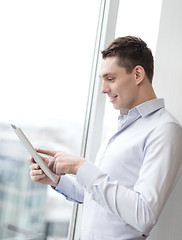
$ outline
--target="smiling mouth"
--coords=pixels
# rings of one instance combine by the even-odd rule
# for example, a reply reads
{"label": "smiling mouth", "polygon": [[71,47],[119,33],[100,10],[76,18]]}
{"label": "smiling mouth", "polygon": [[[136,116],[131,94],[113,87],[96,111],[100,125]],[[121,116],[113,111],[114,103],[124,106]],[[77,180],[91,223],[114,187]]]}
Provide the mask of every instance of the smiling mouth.
{"label": "smiling mouth", "polygon": [[119,96],[117,95],[111,97],[109,97],[110,101],[110,102],[114,102],[114,100]]}

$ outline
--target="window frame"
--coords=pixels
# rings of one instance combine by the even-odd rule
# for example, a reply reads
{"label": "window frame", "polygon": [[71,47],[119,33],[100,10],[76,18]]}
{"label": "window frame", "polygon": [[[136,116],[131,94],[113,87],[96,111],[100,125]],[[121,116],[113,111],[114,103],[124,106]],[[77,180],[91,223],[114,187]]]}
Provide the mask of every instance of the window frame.
{"label": "window frame", "polygon": [[[98,25],[95,43],[95,47],[94,51],[90,81],[89,93],[88,97],[87,108],[85,119],[83,135],[82,140],[81,156],[94,162],[101,140],[102,136],[103,122],[105,107],[105,96],[100,93],[101,86],[101,82],[99,78],[99,71],[102,59],[100,52],[114,39],[118,12],[119,6],[119,0],[111,1],[113,0],[101,0],[100,7]],[[76,203],[74,203],[71,222],[70,223],[68,238],[70,240],[79,240],[80,227],[81,223],[82,211],[82,206]]]}

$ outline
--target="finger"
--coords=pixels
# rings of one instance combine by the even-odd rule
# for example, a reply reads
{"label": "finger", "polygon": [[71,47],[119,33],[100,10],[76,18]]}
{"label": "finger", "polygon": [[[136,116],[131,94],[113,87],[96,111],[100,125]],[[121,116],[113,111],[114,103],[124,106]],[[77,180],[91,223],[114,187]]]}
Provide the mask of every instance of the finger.
{"label": "finger", "polygon": [[35,170],[40,169],[39,165],[37,164],[31,164],[30,167],[31,170]]}
{"label": "finger", "polygon": [[56,162],[54,162],[53,168],[53,172],[57,174],[57,170],[58,171],[56,167]]}
{"label": "finger", "polygon": [[49,162],[48,166],[54,173],[54,170],[55,160],[53,159]]}
{"label": "finger", "polygon": [[31,180],[35,182],[40,180],[44,178],[45,176],[45,174],[41,174],[43,175],[37,175],[31,176]]}
{"label": "finger", "polygon": [[31,170],[30,175],[31,176],[35,176],[40,175],[38,176],[43,175],[45,175],[41,169],[37,170]]}
{"label": "finger", "polygon": [[30,155],[29,154],[28,159],[29,161],[33,163],[35,163],[35,162],[32,156]]}
{"label": "finger", "polygon": [[39,148],[35,148],[36,151],[40,153],[46,154],[53,157],[58,151],[54,150],[45,149]]}

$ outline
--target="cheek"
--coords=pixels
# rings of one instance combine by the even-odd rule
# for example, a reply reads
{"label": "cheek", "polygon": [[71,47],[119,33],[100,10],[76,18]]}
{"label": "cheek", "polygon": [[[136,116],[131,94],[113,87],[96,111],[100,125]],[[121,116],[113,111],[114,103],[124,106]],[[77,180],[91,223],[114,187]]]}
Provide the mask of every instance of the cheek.
{"label": "cheek", "polygon": [[131,90],[130,91],[131,87],[130,84],[127,82],[123,82],[123,83],[118,85],[117,88],[119,94],[121,95],[125,94],[124,95],[130,92]]}
{"label": "cheek", "polygon": [[131,94],[135,92],[136,92],[136,86],[137,88],[136,83],[134,78],[128,78],[126,82],[125,83],[125,88],[127,92],[128,90],[128,93],[132,93]]}
{"label": "cheek", "polygon": [[118,85],[119,89],[118,87],[118,93],[119,97],[123,100],[129,101],[131,99],[135,98],[136,92],[136,88],[135,84],[131,81],[130,81],[126,82],[126,83],[119,86]]}

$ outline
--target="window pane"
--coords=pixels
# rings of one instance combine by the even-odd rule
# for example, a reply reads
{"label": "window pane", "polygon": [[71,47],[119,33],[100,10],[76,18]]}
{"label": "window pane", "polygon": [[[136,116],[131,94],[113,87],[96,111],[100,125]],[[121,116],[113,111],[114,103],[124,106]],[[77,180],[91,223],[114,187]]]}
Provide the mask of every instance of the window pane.
{"label": "window pane", "polygon": [[0,106],[1,111],[0,126],[0,224],[0,239],[4,239],[17,236],[29,235],[29,239],[41,239],[41,236],[47,235],[47,239],[62,239],[66,238],[72,211],[72,203],[66,201],[64,197],[55,192],[51,188],[31,182],[29,175],[29,164],[27,160],[28,154],[18,140],[8,123],[15,123],[20,125],[34,146],[61,150],[76,154],[80,154],[84,121],[89,84],[93,51],[100,4],[99,0],[86,1],[82,0],[60,1],[36,0],[28,1],[20,0],[14,1],[7,0],[0,2],[0,30],[1,34],[0,43],[0,75],[1,83]]}

